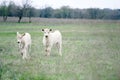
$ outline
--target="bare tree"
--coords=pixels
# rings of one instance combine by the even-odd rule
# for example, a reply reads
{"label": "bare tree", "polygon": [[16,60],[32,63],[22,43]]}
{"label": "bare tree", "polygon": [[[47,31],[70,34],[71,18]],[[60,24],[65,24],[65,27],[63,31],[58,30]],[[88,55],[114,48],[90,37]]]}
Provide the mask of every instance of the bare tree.
{"label": "bare tree", "polygon": [[18,23],[20,23],[23,16],[23,8],[19,6],[17,8],[17,15],[19,19],[18,18]]}
{"label": "bare tree", "polygon": [[24,16],[29,18],[29,23],[31,23],[31,17],[33,13],[32,9],[33,11],[33,9],[31,5],[32,1],[30,0],[23,0],[23,7],[24,11],[23,9],[24,13]]}
{"label": "bare tree", "polygon": [[20,23],[22,18],[24,17],[22,16],[26,17],[29,17],[29,22],[31,22],[31,15],[30,14],[32,9],[31,8],[31,0],[22,0],[22,6],[20,6],[22,7],[18,6],[17,15],[19,19],[18,20],[19,24]]}
{"label": "bare tree", "polygon": [[29,7],[28,10],[28,11],[29,23],[31,23],[31,17],[34,16],[34,8],[33,7]]}
{"label": "bare tree", "polygon": [[1,8],[3,19],[4,22],[6,22],[8,15],[8,8],[6,2],[8,1],[4,0],[1,4]]}

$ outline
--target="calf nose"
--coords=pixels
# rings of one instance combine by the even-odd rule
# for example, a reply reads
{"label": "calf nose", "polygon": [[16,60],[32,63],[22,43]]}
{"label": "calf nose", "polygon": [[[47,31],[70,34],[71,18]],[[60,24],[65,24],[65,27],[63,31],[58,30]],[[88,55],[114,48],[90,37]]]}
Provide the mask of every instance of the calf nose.
{"label": "calf nose", "polygon": [[46,35],[45,37],[47,38],[49,36]]}

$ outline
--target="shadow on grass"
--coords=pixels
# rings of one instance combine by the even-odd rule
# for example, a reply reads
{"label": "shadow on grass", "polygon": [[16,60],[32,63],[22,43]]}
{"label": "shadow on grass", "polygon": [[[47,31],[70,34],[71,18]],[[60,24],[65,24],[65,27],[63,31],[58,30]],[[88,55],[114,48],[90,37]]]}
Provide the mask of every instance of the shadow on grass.
{"label": "shadow on grass", "polygon": [[7,66],[3,65],[2,61],[1,63],[0,61],[0,80],[3,80],[2,77],[7,71]]}
{"label": "shadow on grass", "polygon": [[53,79],[49,78],[42,74],[42,76],[40,73],[40,76],[31,76],[31,75],[27,73],[28,74],[22,74],[22,76],[18,79],[21,80],[51,80]]}
{"label": "shadow on grass", "polygon": [[[0,63],[0,80],[52,80],[52,79],[47,77],[45,74],[43,74],[37,75],[39,74],[35,75],[32,73],[22,72],[18,72],[13,70],[8,67],[13,64],[11,63],[9,63],[5,65],[1,62]],[[32,76],[32,74],[33,74],[33,75]]]}

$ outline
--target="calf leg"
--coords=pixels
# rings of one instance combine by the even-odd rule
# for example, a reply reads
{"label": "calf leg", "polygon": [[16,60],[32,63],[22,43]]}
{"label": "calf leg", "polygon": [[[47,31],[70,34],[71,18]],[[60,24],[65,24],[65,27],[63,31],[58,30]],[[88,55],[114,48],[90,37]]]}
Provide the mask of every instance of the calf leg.
{"label": "calf leg", "polygon": [[48,56],[49,56],[51,51],[51,48],[49,47],[48,46],[45,50],[47,54],[45,55]]}
{"label": "calf leg", "polygon": [[23,54],[22,58],[25,59],[26,58],[27,60],[27,50],[25,49],[23,50]]}
{"label": "calf leg", "polygon": [[61,53],[62,47],[61,43],[58,43],[56,44],[59,52],[59,55],[62,56],[62,51]]}
{"label": "calf leg", "polygon": [[31,46],[32,45],[28,45],[27,54],[28,58],[30,58]]}

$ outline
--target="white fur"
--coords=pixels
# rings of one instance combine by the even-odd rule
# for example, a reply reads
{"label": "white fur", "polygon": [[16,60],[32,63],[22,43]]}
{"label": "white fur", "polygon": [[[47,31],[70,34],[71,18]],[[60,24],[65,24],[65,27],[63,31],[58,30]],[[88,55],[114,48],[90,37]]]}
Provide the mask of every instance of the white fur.
{"label": "white fur", "polygon": [[[47,53],[47,55],[50,55],[51,49],[54,44],[55,44],[59,51],[60,56],[62,56],[61,50],[62,48],[62,36],[60,32],[60,31],[57,30],[53,32],[49,29],[42,29],[43,33],[44,31],[43,42],[44,47],[45,45],[45,50]],[[47,38],[45,37],[48,36]]]}
{"label": "white fur", "polygon": [[17,33],[17,40],[19,47],[20,52],[22,55],[23,60],[24,59],[28,57],[29,56],[28,53],[30,49],[31,45],[31,35],[29,33],[21,34],[18,32]]}

